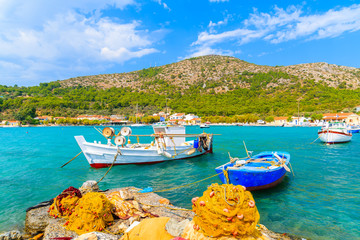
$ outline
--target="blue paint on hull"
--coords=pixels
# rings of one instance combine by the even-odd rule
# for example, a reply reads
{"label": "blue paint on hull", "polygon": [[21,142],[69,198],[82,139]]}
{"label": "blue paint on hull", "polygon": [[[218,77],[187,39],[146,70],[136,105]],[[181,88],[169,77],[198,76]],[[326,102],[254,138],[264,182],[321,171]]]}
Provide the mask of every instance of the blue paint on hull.
{"label": "blue paint on hull", "polygon": [[[229,181],[229,183],[236,185],[241,185],[245,187],[250,190],[257,190],[272,187],[276,185],[281,182],[286,173],[285,167],[271,167],[280,161],[272,154],[275,152],[261,152],[261,153],[252,157],[253,160],[260,159],[267,159],[261,162],[251,162],[244,165],[240,167],[234,168],[235,163],[229,163],[219,166],[215,170],[219,175],[220,180],[225,184],[227,181],[224,175],[223,170],[227,169]],[[285,152],[277,152],[280,158],[286,161],[285,165],[289,165],[290,158],[290,154]],[[269,169],[270,167],[273,169]]]}

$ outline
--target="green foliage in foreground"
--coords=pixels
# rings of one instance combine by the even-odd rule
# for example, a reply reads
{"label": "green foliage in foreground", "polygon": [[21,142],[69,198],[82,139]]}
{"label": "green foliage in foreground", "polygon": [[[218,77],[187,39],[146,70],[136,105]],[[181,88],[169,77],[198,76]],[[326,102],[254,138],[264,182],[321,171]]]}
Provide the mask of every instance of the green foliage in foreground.
{"label": "green foliage in foreground", "polygon": [[[340,88],[332,88],[310,80],[301,82],[294,77],[280,72],[258,73],[250,73],[246,72],[234,79],[223,79],[203,87],[204,82],[192,85],[185,89],[180,89],[160,79],[145,82],[144,86],[151,83],[152,88],[147,88],[143,91],[124,88],[98,89],[94,87],[85,87],[81,86],[62,88],[59,82],[44,83],[34,87],[15,87],[0,86],[0,119],[15,119],[30,122],[37,115],[46,115],[70,117],[74,117],[80,114],[96,114],[103,115],[120,114],[128,116],[135,114],[135,106],[139,105],[139,112],[150,115],[157,112],[166,110],[166,106],[174,112],[193,113],[203,117],[208,121],[215,122],[219,121],[228,122],[238,121],[243,122],[253,122],[260,118],[270,121],[275,116],[290,116],[300,114],[311,116],[317,119],[321,118],[321,113],[327,112],[352,111],[355,106],[359,105],[360,99],[360,89],[353,90]],[[216,87],[223,86],[227,83],[234,84],[232,90],[225,93],[215,94]],[[157,76],[158,70],[150,69],[140,72],[145,77],[152,77]],[[250,88],[241,88],[235,82],[250,84]],[[276,82],[280,79],[290,79],[286,85]],[[152,122],[155,120],[150,118],[143,121]],[[224,116],[216,119],[212,116]]]}

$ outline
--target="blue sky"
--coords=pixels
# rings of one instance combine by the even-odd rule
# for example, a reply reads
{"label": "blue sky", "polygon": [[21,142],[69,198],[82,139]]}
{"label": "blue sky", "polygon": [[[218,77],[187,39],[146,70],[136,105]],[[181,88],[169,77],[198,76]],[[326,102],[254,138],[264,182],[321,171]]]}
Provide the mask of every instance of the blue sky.
{"label": "blue sky", "polygon": [[60,2],[52,0],[0,0],[0,85],[34,86],[42,82],[56,81],[78,76],[127,72],[171,63],[192,57],[213,54],[232,56],[258,65],[289,65],[312,62],[323,62],[360,68],[360,4],[356,1],[345,0],[341,1],[321,0],[298,1],[244,0],[90,0],[64,0]]}

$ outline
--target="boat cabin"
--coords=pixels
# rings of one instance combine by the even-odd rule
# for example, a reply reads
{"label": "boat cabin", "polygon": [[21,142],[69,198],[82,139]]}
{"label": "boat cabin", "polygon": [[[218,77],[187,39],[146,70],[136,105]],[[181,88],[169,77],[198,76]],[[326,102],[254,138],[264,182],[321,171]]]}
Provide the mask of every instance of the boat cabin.
{"label": "boat cabin", "polygon": [[[153,128],[155,134],[162,134],[164,138],[165,142],[166,145],[169,146],[174,146],[172,145],[178,146],[184,143],[185,141],[185,127],[183,126],[170,126],[163,124],[165,125],[154,125]],[[166,136],[168,135],[173,135],[171,136]],[[181,136],[176,136],[176,135],[180,135]]]}

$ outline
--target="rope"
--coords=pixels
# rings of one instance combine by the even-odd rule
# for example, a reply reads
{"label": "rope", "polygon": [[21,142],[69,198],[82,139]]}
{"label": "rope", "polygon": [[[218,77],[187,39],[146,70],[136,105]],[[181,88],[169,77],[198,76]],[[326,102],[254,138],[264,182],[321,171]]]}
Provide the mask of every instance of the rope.
{"label": "rope", "polygon": [[245,141],[243,141],[244,146],[246,151],[247,156],[250,158],[248,151],[246,147]]}
{"label": "rope", "polygon": [[147,204],[139,202],[140,204],[152,207],[161,207],[166,208],[172,210],[176,210],[187,211],[191,211],[193,210],[180,208],[175,208],[159,205],[155,205]]}
{"label": "rope", "polygon": [[173,145],[174,143],[174,148],[175,156],[177,155],[176,150],[175,142],[174,142],[173,137],[170,137],[170,140],[171,138]]}
{"label": "rope", "polygon": [[217,174],[216,174],[206,178],[200,180],[195,182],[183,185],[180,186],[167,189],[154,191],[152,192],[162,192],[169,191],[185,187],[201,182],[206,180],[217,176],[221,174],[221,173]]}
{"label": "rope", "polygon": [[313,144],[316,140],[320,138],[319,136],[318,138],[317,138],[312,142],[309,144]]}
{"label": "rope", "polygon": [[291,163],[289,162],[291,169],[291,173],[292,171],[294,178],[295,176]]}
{"label": "rope", "polygon": [[115,162],[117,157],[120,153],[121,156],[122,154],[118,146],[117,151],[116,155],[115,153],[114,159],[111,165],[107,171],[104,175],[97,183],[97,184],[104,179],[105,175],[106,176],[113,166]]}
{"label": "rope", "polygon": [[95,127],[93,128],[98,131],[101,135],[107,139],[109,138],[105,137],[101,131]]}
{"label": "rope", "polygon": [[226,184],[229,184],[230,181],[229,181],[227,169],[224,169],[223,172],[224,176],[226,179]]}
{"label": "rope", "polygon": [[181,154],[182,153],[192,149],[194,147],[192,146],[182,151],[177,153],[178,154],[172,155],[175,157]]}
{"label": "rope", "polygon": [[82,152],[83,151],[80,152],[74,157],[69,161],[61,166],[60,168],[61,168],[65,166],[72,161],[78,157]]}

